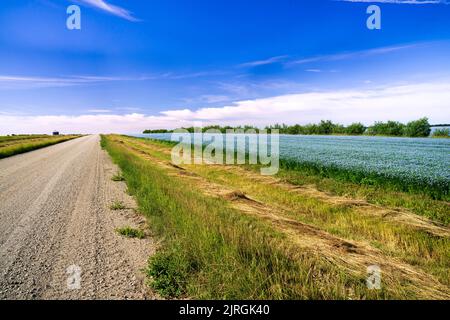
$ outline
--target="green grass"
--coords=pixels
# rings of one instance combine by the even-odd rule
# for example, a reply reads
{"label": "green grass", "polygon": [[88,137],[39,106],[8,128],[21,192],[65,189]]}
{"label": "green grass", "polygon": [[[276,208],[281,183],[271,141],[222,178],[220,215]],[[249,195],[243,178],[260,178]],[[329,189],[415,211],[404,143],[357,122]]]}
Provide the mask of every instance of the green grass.
{"label": "green grass", "polygon": [[40,136],[31,135],[27,136],[16,136],[0,137],[0,159],[23,153],[46,147],[80,137],[79,135],[61,136]]}
{"label": "green grass", "polygon": [[296,171],[323,178],[330,178],[363,186],[374,186],[385,190],[411,193],[412,194],[425,195],[437,200],[450,201],[450,186],[449,182],[445,180],[432,182],[426,181],[412,177],[405,179],[385,176],[385,175],[357,170],[350,170],[333,166],[326,166],[315,163],[304,162],[300,162],[292,160],[280,159],[280,167],[289,171]]}
{"label": "green grass", "polygon": [[306,249],[300,250],[285,240],[285,236],[263,221],[255,217],[243,214],[231,208],[224,199],[205,196],[189,183],[167,174],[165,170],[126,149],[123,145],[103,136],[102,145],[109,153],[127,178],[127,184],[130,191],[137,199],[140,211],[148,217],[149,223],[155,234],[164,241],[158,253],[150,258],[147,270],[152,287],[165,297],[185,297],[205,299],[345,299],[349,298],[358,299],[415,298],[415,294],[406,287],[385,285],[381,291],[369,291],[365,285],[365,274],[353,274],[317,254]]}
{"label": "green grass", "polygon": [[330,177],[326,177],[307,170],[296,170],[281,168],[277,176],[287,182],[296,185],[314,185],[319,190],[340,196],[346,196],[359,199],[364,199],[373,204],[385,206],[405,208],[412,211],[412,212],[448,226],[450,226],[449,201],[437,200],[425,193],[420,194],[408,192],[403,192],[380,185],[362,185],[356,182],[351,182],[344,179],[338,179]]}
{"label": "green grass", "polygon": [[135,229],[128,226],[124,227],[115,229],[117,233],[128,238],[134,238],[143,239],[145,236],[144,232],[141,230]]}
{"label": "green grass", "polygon": [[110,207],[111,210],[121,210],[126,209],[126,206],[122,203],[124,202],[120,201],[117,200],[113,202]]}

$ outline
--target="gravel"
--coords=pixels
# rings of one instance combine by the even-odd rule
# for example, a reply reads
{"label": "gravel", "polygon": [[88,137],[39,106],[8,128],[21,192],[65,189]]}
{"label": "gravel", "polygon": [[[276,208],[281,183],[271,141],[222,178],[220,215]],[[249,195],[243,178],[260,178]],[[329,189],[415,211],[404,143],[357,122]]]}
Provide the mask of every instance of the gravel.
{"label": "gravel", "polygon": [[[143,240],[123,238],[115,232],[116,227],[127,226],[145,229],[147,225],[144,218],[136,213],[134,199],[125,193],[126,185],[122,182],[112,182],[111,177],[119,171],[100,147],[98,134],[80,138],[60,144],[9,158],[0,160],[0,299],[152,299],[157,298],[145,284],[145,277],[142,271],[148,258],[155,250],[155,243],[149,235]],[[126,210],[112,211],[108,208],[115,201],[122,201],[126,206]],[[80,271],[78,278],[76,270]]]}

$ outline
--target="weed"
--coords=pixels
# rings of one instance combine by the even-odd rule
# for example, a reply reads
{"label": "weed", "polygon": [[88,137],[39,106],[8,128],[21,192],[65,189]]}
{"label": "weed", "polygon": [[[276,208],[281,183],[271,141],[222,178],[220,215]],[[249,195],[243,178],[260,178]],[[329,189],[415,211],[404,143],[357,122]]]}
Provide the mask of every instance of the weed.
{"label": "weed", "polygon": [[110,207],[111,210],[121,210],[126,209],[126,208],[122,201],[120,201],[116,200]]}
{"label": "weed", "polygon": [[135,229],[128,226],[120,228],[116,228],[116,232],[128,238],[134,238],[143,239],[145,236],[144,232],[141,230]]}

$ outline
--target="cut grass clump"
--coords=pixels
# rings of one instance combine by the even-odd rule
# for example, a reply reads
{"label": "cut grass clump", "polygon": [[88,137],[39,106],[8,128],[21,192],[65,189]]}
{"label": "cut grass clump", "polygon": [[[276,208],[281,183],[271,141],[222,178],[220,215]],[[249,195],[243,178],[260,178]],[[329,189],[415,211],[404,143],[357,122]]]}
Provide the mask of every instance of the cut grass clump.
{"label": "cut grass clump", "polygon": [[125,181],[125,178],[121,175],[123,174],[117,173],[119,174],[115,174],[111,179],[111,180],[116,182]]}
{"label": "cut grass clump", "polygon": [[125,204],[124,206],[123,202],[116,200],[110,207],[111,210],[121,210],[126,209]]}
{"label": "cut grass clump", "polygon": [[128,238],[134,238],[143,239],[145,236],[144,232],[141,230],[135,229],[128,226],[127,226],[125,227],[124,227],[116,229],[117,233],[124,236]]}

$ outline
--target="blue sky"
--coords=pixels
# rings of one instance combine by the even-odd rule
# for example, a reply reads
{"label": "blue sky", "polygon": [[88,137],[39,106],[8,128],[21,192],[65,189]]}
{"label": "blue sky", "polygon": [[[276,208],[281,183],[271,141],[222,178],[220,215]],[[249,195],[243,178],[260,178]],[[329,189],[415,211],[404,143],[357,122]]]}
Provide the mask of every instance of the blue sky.
{"label": "blue sky", "polygon": [[[326,119],[346,123],[359,120],[369,124],[376,120],[394,119],[402,122],[427,115],[433,123],[450,122],[450,5],[443,1],[342,1],[320,0],[237,1],[163,0],[142,1],[122,0],[3,0],[0,7],[0,133],[40,132],[52,130],[87,132],[139,132],[146,128],[173,127],[195,124],[249,124],[264,125],[276,122],[305,123]],[[382,30],[366,29],[366,7],[374,3],[381,7]],[[82,30],[66,29],[66,8],[73,3],[81,7]]]}

